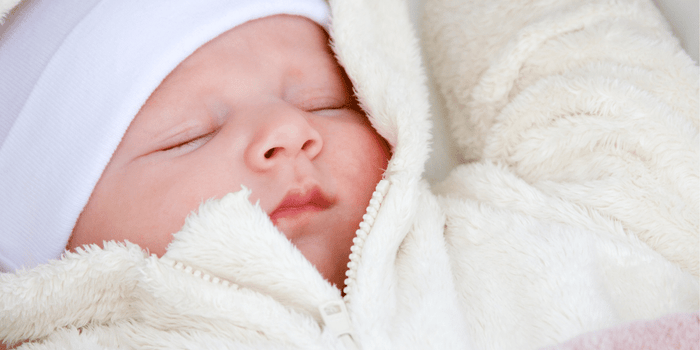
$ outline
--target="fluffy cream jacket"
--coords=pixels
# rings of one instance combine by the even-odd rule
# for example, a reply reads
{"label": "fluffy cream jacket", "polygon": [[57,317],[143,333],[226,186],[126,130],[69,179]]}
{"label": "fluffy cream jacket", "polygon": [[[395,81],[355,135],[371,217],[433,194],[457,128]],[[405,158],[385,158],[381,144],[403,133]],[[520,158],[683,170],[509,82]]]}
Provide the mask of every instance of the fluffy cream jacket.
{"label": "fluffy cream jacket", "polygon": [[431,1],[426,8],[423,43],[426,60],[441,90],[465,163],[431,191],[421,175],[429,150],[428,103],[419,45],[404,5],[400,0],[331,0],[333,46],[375,128],[392,146],[393,156],[357,232],[348,268],[345,295],[328,283],[274,226],[262,209],[249,202],[247,189],[204,204],[177,234],[163,258],[148,255],[130,243],[109,243],[103,248],[92,247],[33,269],[0,276],[0,339],[8,343],[24,342],[20,349],[189,349],[193,348],[276,349],[530,349],[557,344],[580,334],[638,319],[654,319],[670,313],[698,311],[698,69],[682,50],[649,0]]}

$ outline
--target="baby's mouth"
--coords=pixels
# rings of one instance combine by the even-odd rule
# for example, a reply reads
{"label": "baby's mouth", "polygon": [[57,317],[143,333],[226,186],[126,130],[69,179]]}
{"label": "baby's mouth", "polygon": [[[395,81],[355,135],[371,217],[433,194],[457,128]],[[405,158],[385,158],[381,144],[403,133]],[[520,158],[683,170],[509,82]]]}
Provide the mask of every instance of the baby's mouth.
{"label": "baby's mouth", "polygon": [[327,199],[318,187],[315,187],[310,190],[303,193],[295,191],[290,191],[274,211],[269,215],[272,222],[277,225],[280,219],[293,219],[307,216],[312,213],[322,211],[330,207],[332,204],[331,200]]}

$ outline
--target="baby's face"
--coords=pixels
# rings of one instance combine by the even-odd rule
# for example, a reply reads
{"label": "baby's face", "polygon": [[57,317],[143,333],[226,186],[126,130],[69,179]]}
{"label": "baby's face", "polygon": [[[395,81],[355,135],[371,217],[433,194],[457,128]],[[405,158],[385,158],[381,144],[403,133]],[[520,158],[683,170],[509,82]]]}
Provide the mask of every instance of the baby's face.
{"label": "baby's face", "polygon": [[389,157],[388,147],[355,104],[348,81],[329,48],[324,30],[309,19],[291,16],[273,16],[245,23],[223,34],[203,46],[178,66],[154,92],[133,121],[105,170],[74,229],[69,248],[89,243],[101,244],[103,240],[132,241],[158,255],[163,254],[174,233],[183,225],[185,217],[205,200],[241,190],[241,184],[252,190],[251,201],[258,201],[276,225],[329,281],[341,287],[352,241],[375,186],[381,178]]}

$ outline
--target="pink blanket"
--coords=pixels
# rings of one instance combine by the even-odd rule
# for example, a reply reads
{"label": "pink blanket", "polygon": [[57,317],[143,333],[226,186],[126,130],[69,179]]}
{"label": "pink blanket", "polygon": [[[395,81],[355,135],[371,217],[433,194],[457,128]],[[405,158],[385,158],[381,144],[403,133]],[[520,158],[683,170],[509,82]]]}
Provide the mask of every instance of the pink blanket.
{"label": "pink blanket", "polygon": [[687,350],[700,348],[700,318],[698,312],[684,314],[671,314],[655,320],[638,321],[581,335],[567,342],[546,349],[549,350],[581,350],[586,349],[613,350],[625,350],[678,349]]}

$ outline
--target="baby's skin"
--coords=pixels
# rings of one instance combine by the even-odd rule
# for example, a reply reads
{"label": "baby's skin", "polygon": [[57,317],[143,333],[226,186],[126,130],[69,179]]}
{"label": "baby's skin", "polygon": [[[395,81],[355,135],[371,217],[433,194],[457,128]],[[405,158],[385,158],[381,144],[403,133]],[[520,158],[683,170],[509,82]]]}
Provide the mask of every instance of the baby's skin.
{"label": "baby's skin", "polygon": [[329,48],[327,33],[314,22],[302,17],[279,15],[251,21],[227,31],[201,47],[177,66],[153,93],[132,122],[95,188],[74,229],[68,248],[111,240],[132,242],[160,256],[164,254],[173,234],[183,225],[185,217],[206,200],[240,190],[242,185],[252,190],[251,201],[258,202],[275,224],[327,280],[342,288],[352,241],[376,185],[381,178],[390,154],[387,144],[375,131],[353,97],[351,84]]}

